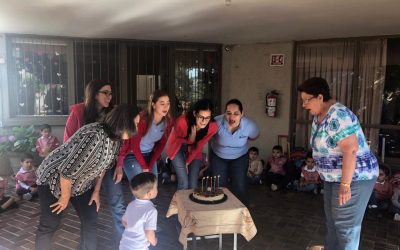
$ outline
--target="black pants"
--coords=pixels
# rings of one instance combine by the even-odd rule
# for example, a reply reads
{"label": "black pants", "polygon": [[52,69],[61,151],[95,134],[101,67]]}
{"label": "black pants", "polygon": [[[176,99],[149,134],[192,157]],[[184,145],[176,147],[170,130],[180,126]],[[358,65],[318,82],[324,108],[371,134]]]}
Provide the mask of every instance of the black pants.
{"label": "black pants", "polygon": [[[90,200],[93,190],[90,190],[79,196],[71,197],[70,201],[75,209],[80,219],[81,224],[80,233],[80,242],[77,249],[84,250],[97,250],[97,232],[98,214],[96,211],[96,206],[94,202],[89,206],[88,204]],[[40,201],[41,214],[38,229],[36,235],[36,250],[50,250],[51,246],[52,236],[59,227],[63,211],[61,214],[52,213],[51,210],[50,205],[55,203],[59,200],[51,194],[48,184],[47,186],[39,185],[38,190]]]}
{"label": "black pants", "polygon": [[[21,199],[23,195],[27,193],[31,193],[32,197],[33,198],[37,198],[38,195],[37,192],[33,193],[28,189],[21,188],[17,189],[16,188],[16,193]],[[38,187],[35,185],[33,186],[31,187]]]}
{"label": "black pants", "polygon": [[266,185],[269,186],[272,184],[274,184],[278,186],[278,189],[282,189],[285,188],[288,182],[288,181],[287,177],[283,175],[277,174],[270,172],[268,172],[266,176]]}

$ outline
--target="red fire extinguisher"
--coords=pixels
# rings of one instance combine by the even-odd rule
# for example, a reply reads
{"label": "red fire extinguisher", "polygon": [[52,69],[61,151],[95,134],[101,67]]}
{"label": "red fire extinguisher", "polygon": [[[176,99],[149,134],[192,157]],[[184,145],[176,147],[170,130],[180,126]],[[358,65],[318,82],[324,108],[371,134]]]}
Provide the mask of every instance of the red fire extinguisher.
{"label": "red fire extinguisher", "polygon": [[266,98],[266,112],[267,116],[272,117],[276,117],[277,107],[277,100],[279,93],[275,90],[270,91],[272,92],[267,93]]}

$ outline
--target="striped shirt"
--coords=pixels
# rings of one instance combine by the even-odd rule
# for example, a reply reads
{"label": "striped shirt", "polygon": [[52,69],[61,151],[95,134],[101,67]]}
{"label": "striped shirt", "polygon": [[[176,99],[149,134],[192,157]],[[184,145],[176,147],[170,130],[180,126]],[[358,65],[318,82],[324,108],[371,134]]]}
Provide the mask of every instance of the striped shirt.
{"label": "striped shirt", "polygon": [[60,176],[72,181],[71,196],[77,196],[82,194],[94,187],[96,179],[99,176],[105,171],[111,167],[118,154],[120,146],[120,141],[113,141],[109,138],[102,125],[96,122],[82,127],[66,142],[52,152],[45,159],[39,167],[37,171],[37,185],[48,185],[52,194],[58,199],[61,193],[60,186]]}

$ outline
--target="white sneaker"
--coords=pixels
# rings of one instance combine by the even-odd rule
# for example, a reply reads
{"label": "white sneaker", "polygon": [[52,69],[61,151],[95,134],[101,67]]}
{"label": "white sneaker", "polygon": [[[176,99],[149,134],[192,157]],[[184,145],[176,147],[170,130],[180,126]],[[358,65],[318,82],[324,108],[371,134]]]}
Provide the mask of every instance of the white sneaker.
{"label": "white sneaker", "polygon": [[394,216],[394,221],[400,221],[400,214],[396,213]]}
{"label": "white sneaker", "polygon": [[272,191],[276,191],[278,188],[278,186],[274,184],[271,184],[271,189]]}
{"label": "white sneaker", "polygon": [[28,200],[28,201],[32,199],[32,194],[31,193],[27,193],[22,195],[23,200]]}
{"label": "white sneaker", "polygon": [[313,192],[316,196],[318,193],[318,189],[314,189]]}
{"label": "white sneaker", "polygon": [[324,189],[321,189],[320,192],[320,194],[324,194]]}

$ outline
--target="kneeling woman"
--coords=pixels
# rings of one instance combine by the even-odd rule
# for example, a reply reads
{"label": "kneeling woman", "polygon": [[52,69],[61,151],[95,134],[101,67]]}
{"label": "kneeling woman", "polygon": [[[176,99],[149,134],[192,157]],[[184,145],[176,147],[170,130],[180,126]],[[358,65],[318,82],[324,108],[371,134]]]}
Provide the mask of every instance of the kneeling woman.
{"label": "kneeling woman", "polygon": [[192,188],[196,188],[197,186],[202,156],[202,150],[205,145],[217,131],[217,124],[212,119],[212,109],[213,109],[211,101],[207,99],[200,99],[189,112],[178,117],[174,128],[171,134],[167,148],[168,157],[172,160],[172,164],[174,165],[178,180],[178,190]]}
{"label": "kneeling woman", "polygon": [[80,241],[78,249],[97,249],[97,225],[100,202],[99,194],[102,178],[106,170],[111,167],[112,162],[117,158],[122,139],[127,139],[136,132],[136,126],[134,120],[138,115],[137,107],[129,105],[120,105],[112,110],[98,122],[86,125],[80,129],[64,144],[52,152],[42,163],[38,169],[38,178],[37,182],[40,202],[41,215],[36,237],[36,249],[44,250],[51,249],[51,240],[60,223],[62,212],[67,206],[70,200],[78,215],[81,223]]}

